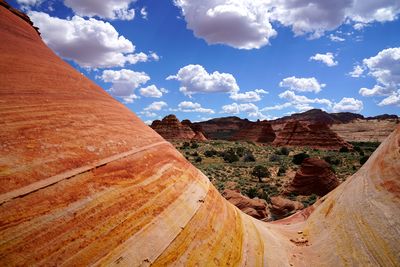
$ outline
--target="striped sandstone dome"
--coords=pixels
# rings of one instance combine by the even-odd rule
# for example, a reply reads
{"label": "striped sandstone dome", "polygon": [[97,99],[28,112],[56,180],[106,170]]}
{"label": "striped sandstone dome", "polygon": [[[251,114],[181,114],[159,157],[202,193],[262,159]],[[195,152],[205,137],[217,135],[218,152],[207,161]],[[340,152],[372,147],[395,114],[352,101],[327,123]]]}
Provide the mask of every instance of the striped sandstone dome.
{"label": "striped sandstone dome", "polygon": [[169,144],[121,104],[54,54],[42,41],[35,29],[0,0],[0,253],[0,266],[64,265],[71,266],[102,265],[147,266],[183,265],[188,266],[331,266],[373,265],[398,266],[400,262],[399,226],[400,178],[400,132],[399,128],[384,142],[360,171],[325,197],[308,219],[304,220],[310,209],[273,224],[264,223],[246,215],[222,198],[206,177],[188,162]]}

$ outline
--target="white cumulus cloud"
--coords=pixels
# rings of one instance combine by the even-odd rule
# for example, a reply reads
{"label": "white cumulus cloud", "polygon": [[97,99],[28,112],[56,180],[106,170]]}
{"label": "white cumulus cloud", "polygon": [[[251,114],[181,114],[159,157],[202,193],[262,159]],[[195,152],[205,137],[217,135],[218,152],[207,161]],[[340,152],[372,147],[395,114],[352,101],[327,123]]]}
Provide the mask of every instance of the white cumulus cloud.
{"label": "white cumulus cloud", "polygon": [[263,94],[268,94],[268,92],[262,89],[257,89],[253,91],[248,91],[243,93],[235,92],[231,93],[230,98],[236,101],[245,102],[256,102],[261,100]]}
{"label": "white cumulus cloud", "polygon": [[364,72],[364,68],[362,66],[358,65],[357,65],[353,67],[353,71],[349,72],[349,75],[352,77],[356,78],[360,77],[363,73]]}
{"label": "white cumulus cloud", "polygon": [[82,0],[64,0],[64,4],[72,9],[77,15],[91,17],[96,16],[107,19],[111,19],[132,20],[135,15],[135,9],[129,9],[129,4],[136,2],[136,0],[110,0],[104,1]]}
{"label": "white cumulus cloud", "polygon": [[169,105],[165,102],[163,101],[159,101],[151,103],[148,107],[144,108],[145,111],[159,111],[168,106]]}
{"label": "white cumulus cloud", "polygon": [[363,60],[363,64],[361,68],[376,80],[376,84],[372,88],[368,88],[364,87],[359,90],[360,95],[367,97],[370,96],[384,96],[388,97],[384,99],[377,105],[381,106],[388,105],[396,105],[396,100],[398,97],[398,92],[400,89],[400,47],[395,47],[382,50],[376,55],[372,57]]}
{"label": "white cumulus cloud", "polygon": [[149,86],[141,88],[139,91],[142,96],[149,97],[158,98],[162,97],[164,91],[165,92],[167,91],[163,88],[159,89],[154,85],[149,85]]}
{"label": "white cumulus cloud", "polygon": [[131,103],[138,98],[134,93],[134,90],[143,84],[144,84],[151,79],[146,73],[142,72],[137,72],[127,69],[123,69],[118,71],[110,70],[104,70],[102,74],[99,78],[105,82],[112,83],[112,85],[109,91],[113,96],[120,98],[126,103]]}
{"label": "white cumulus cloud", "polygon": [[248,116],[252,118],[264,120],[265,119],[269,119],[269,117],[264,115],[255,104],[251,103],[245,103],[241,104],[235,103],[234,103],[222,106],[222,110],[221,113],[232,114],[246,113],[247,115]]}
{"label": "white cumulus cloud", "polygon": [[[346,23],[357,25],[378,22],[392,21],[397,18],[400,11],[400,2],[396,0],[386,0],[382,1],[372,0],[340,0],[332,1],[310,0],[208,0],[201,1],[196,0],[174,0],[175,5],[180,8],[188,26],[198,38],[203,38],[209,44],[224,44],[241,49],[256,49],[268,44],[270,39],[278,34],[271,23],[277,22],[291,28],[295,35],[307,35],[311,38],[317,38],[321,36],[327,31],[331,31]],[[332,41],[343,41],[340,37],[332,37]]]}
{"label": "white cumulus cloud", "polygon": [[313,92],[317,93],[321,91],[326,85],[327,84],[320,84],[317,79],[313,77],[309,78],[298,78],[294,76],[290,77],[283,79],[278,86],[287,88],[291,90],[302,92]]}
{"label": "white cumulus cloud", "polygon": [[167,76],[167,80],[175,80],[179,81],[181,86],[180,91],[186,95],[190,95],[198,93],[230,92],[235,92],[239,90],[239,88],[233,75],[228,73],[221,73],[217,71],[209,73],[205,70],[203,66],[199,65],[194,65],[190,64],[180,69],[176,75]]}
{"label": "white cumulus cloud", "polygon": [[190,101],[184,101],[178,104],[178,110],[184,112],[192,112],[215,114],[214,110],[206,108],[204,108],[198,103],[194,103]]}
{"label": "white cumulus cloud", "polygon": [[335,61],[334,55],[330,52],[326,52],[328,53],[322,54],[318,53],[311,57],[310,56],[310,60],[319,61],[323,63],[329,67],[332,67],[338,65],[338,63],[339,62]]}
{"label": "white cumulus cloud", "polygon": [[363,102],[357,99],[344,97],[338,103],[334,103],[332,110],[334,112],[360,112],[363,108]]}
{"label": "white cumulus cloud", "polygon": [[31,11],[29,15],[35,25],[40,28],[41,35],[46,44],[62,57],[74,61],[81,66],[87,68],[94,68],[121,67],[127,64],[134,64],[138,62],[145,62],[151,60],[158,60],[158,55],[147,55],[144,53],[135,53],[135,46],[127,39],[118,33],[117,31],[110,23],[99,20],[93,18],[85,19],[79,16],[75,16],[70,19],[61,19],[56,17],[52,17],[45,13],[41,12]]}
{"label": "white cumulus cloud", "polygon": [[309,98],[305,96],[300,95],[296,95],[293,91],[286,90],[288,91],[283,92],[279,94],[279,98],[284,99],[289,101],[289,103],[297,109],[301,111],[308,110],[314,108],[309,104],[318,104],[327,106],[329,108],[334,104],[330,100],[322,98]]}

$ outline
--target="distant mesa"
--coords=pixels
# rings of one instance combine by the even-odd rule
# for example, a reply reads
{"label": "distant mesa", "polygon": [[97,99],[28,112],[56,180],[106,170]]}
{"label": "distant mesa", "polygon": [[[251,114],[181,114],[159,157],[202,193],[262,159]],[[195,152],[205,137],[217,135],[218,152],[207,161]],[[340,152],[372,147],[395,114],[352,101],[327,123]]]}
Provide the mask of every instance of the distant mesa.
{"label": "distant mesa", "polygon": [[196,126],[192,124],[189,120],[185,120],[181,123],[175,115],[171,114],[160,120],[156,120],[151,124],[151,128],[153,129],[165,139],[170,141],[175,140],[192,140],[203,141],[208,140],[201,131],[201,126]]}
{"label": "distant mesa", "polygon": [[272,143],[275,139],[276,136],[271,124],[270,123],[266,121],[261,121],[253,122],[247,121],[249,122],[244,122],[241,128],[231,139],[233,141],[251,141],[261,143]]}
{"label": "distant mesa", "polygon": [[314,158],[307,158],[303,160],[300,168],[297,172],[294,178],[289,185],[286,193],[288,194],[293,193],[301,195],[308,195],[315,194],[322,197],[334,189],[340,184],[336,176],[331,169],[330,165],[322,159]]}
{"label": "distant mesa", "polygon": [[305,123],[298,121],[288,121],[279,133],[273,143],[276,146],[307,146],[313,148],[334,150],[338,150],[343,147],[352,148],[351,144],[350,144],[345,141],[330,129],[327,124],[323,123],[315,123],[306,125]]}

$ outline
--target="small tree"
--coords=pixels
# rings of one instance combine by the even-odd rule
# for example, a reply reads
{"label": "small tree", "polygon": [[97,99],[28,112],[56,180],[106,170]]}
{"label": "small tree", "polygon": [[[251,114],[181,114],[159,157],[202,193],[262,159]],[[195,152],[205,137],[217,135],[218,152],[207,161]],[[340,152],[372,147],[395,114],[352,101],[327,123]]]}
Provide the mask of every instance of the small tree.
{"label": "small tree", "polygon": [[309,155],[303,152],[304,153],[300,153],[293,156],[292,162],[297,165],[300,165],[303,161],[305,159],[310,157]]}
{"label": "small tree", "polygon": [[265,167],[261,165],[258,165],[254,167],[251,174],[259,179],[259,182],[262,182],[262,178],[266,177],[270,177],[270,173],[268,169]]}
{"label": "small tree", "polygon": [[256,160],[254,156],[250,151],[249,153],[244,156],[243,159],[244,162],[255,162]]}

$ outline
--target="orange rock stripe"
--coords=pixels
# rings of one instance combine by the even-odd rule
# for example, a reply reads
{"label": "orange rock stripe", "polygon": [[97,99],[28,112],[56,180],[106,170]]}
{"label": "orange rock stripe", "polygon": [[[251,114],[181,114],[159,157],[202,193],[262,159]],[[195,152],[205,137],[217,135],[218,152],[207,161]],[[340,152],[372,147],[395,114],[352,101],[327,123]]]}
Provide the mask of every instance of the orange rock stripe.
{"label": "orange rock stripe", "polygon": [[25,195],[38,190],[59,182],[63,180],[68,179],[76,175],[86,172],[90,170],[106,164],[126,157],[134,154],[139,153],[150,148],[164,144],[169,144],[165,140],[160,142],[154,143],[143,147],[137,148],[115,155],[106,158],[95,162],[89,165],[84,166],[71,170],[65,172],[39,181],[31,184],[27,186],[8,192],[4,194],[0,195],[0,205],[14,198],[21,197]]}

